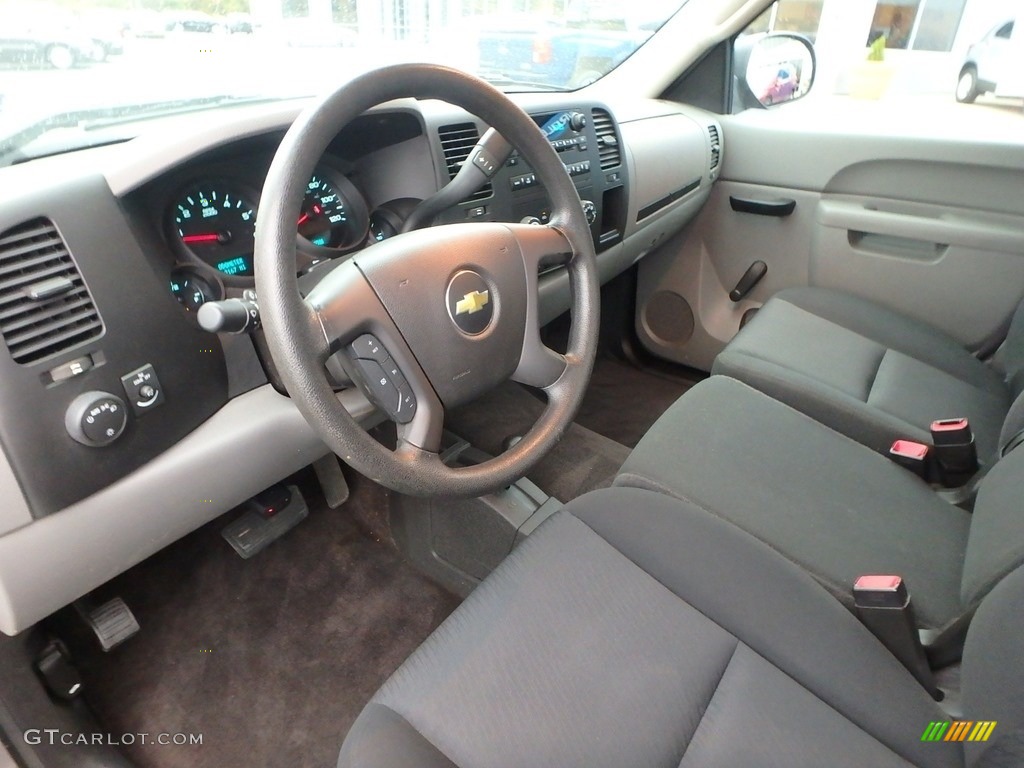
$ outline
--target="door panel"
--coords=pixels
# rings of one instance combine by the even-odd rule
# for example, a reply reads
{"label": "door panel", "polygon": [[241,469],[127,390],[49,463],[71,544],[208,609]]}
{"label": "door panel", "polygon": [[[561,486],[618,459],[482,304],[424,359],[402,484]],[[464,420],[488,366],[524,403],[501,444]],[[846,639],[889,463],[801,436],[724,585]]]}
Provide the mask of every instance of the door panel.
{"label": "door panel", "polygon": [[809,284],[843,290],[891,306],[940,328],[973,350],[1005,332],[1005,323],[1017,305],[1024,282],[1024,217],[990,214],[963,209],[874,199],[825,195],[819,202],[811,249]]}
{"label": "door panel", "polygon": [[[738,329],[743,315],[784,287],[804,285],[826,286],[862,296],[939,327],[972,350],[986,348],[1001,337],[1024,291],[1024,195],[1020,194],[1024,151],[1018,140],[975,142],[961,136],[922,138],[879,134],[851,125],[839,128],[772,112],[746,113],[722,120],[726,150],[721,177],[704,209],[686,230],[640,264],[636,328],[644,347],[658,356],[705,370]],[[769,201],[791,199],[797,203],[791,216],[776,218],[733,210],[730,197]],[[754,260],[766,261],[768,274],[744,300],[734,304],[727,295]]]}

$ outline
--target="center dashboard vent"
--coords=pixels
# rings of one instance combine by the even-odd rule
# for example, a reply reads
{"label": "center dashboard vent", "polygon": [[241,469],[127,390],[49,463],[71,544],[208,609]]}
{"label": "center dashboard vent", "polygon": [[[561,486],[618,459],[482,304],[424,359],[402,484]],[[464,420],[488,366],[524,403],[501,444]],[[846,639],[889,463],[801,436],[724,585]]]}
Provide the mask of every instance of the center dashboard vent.
{"label": "center dashboard vent", "polygon": [[28,364],[48,357],[100,336],[103,330],[103,324],[87,287],[65,243],[51,221],[39,217],[0,234],[0,333],[13,359],[20,364]]}
{"label": "center dashboard vent", "polygon": [[595,108],[592,112],[592,119],[598,147],[600,160],[600,168],[604,170],[620,165],[621,161],[621,152],[614,122],[610,114],[605,109]]}
{"label": "center dashboard vent", "polygon": [[710,141],[711,156],[710,165],[710,170],[713,171],[717,168],[720,162],[721,150],[721,142],[718,128],[714,125],[709,125],[707,129]]}
{"label": "center dashboard vent", "polygon": [[[470,153],[479,140],[479,131],[474,123],[462,123],[440,127],[438,133],[447,169],[449,180],[453,179],[468,158]],[[488,198],[493,194],[493,186],[488,183],[465,200],[474,202]]]}

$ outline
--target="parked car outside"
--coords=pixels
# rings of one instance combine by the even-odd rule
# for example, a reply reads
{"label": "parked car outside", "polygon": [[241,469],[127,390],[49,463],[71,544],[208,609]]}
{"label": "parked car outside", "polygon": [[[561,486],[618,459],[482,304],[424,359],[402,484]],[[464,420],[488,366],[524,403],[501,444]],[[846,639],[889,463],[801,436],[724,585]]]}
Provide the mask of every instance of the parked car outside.
{"label": "parked car outside", "polygon": [[224,21],[227,31],[232,34],[253,34],[257,26],[251,15],[245,13],[235,12],[226,15]]}
{"label": "parked car outside", "polygon": [[64,29],[33,25],[20,18],[0,18],[0,64],[21,67],[50,67],[63,70],[95,61],[95,44],[89,37]]}
{"label": "parked car outside", "polygon": [[223,33],[226,29],[225,25],[218,19],[205,13],[197,11],[186,11],[169,14],[166,18],[166,31],[180,33],[186,32],[193,33]]}
{"label": "parked car outside", "polygon": [[129,17],[128,26],[128,33],[137,38],[163,38],[167,32],[165,19],[159,12],[151,10],[141,10],[133,12]]}
{"label": "parked car outside", "polygon": [[973,103],[979,95],[996,91],[1001,83],[1004,88],[1010,81],[1010,68],[1014,61],[1012,36],[1014,28],[1014,19],[1002,21],[991,29],[982,39],[970,46],[959,74],[955,92],[957,101],[964,103]]}

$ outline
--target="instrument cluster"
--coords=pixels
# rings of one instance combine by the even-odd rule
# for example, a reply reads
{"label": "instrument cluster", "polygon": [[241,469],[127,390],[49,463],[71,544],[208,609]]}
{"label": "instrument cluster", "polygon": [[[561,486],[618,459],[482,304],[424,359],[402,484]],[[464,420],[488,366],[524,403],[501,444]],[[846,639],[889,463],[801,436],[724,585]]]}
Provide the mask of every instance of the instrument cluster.
{"label": "instrument cluster", "polygon": [[[205,302],[224,298],[227,288],[249,289],[253,285],[255,232],[259,200],[257,188],[261,181],[244,168],[233,174],[230,168],[220,168],[217,173],[189,177],[187,181],[171,188],[164,217],[163,231],[176,257],[170,280],[171,292],[186,311],[195,312]],[[379,239],[379,234],[369,235],[371,216],[364,196],[340,169],[341,164],[325,156],[307,183],[301,208],[296,212],[296,269],[301,272],[316,264],[360,248]]]}

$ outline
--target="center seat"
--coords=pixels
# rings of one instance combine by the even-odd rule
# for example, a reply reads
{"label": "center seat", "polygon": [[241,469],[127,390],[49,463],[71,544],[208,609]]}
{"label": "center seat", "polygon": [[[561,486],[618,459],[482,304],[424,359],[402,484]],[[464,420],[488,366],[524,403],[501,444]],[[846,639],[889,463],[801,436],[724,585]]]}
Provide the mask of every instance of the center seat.
{"label": "center seat", "polygon": [[745,384],[725,376],[713,376],[691,389],[661,416],[626,460],[614,484],[657,491],[690,502],[750,533],[813,576],[843,603],[852,608],[852,585],[859,575],[870,573],[901,575],[911,592],[920,627],[942,631],[968,615],[1000,578],[1024,560],[1024,515],[1020,514],[1020,499],[1024,493],[1024,451],[1014,451],[997,463],[981,481],[973,515],[941,498],[924,481],[873,450]]}

